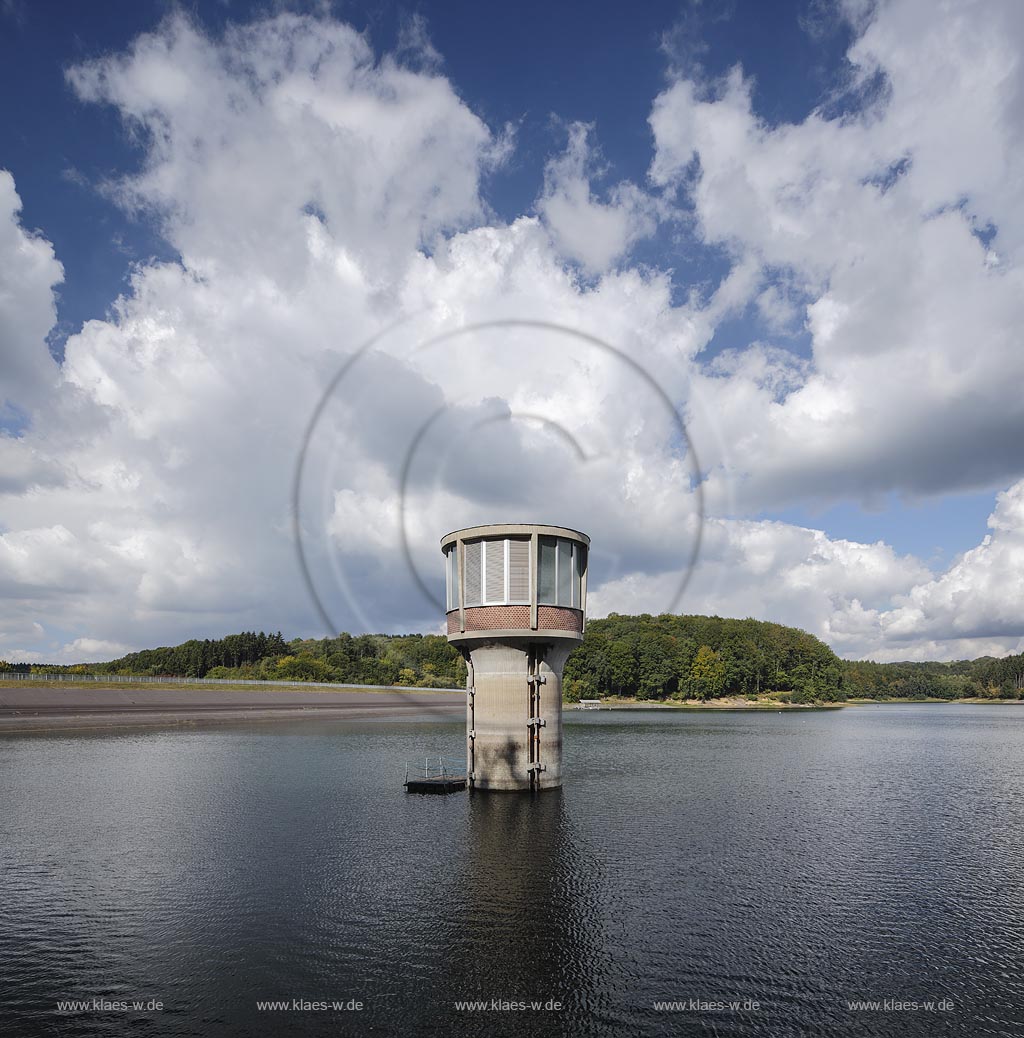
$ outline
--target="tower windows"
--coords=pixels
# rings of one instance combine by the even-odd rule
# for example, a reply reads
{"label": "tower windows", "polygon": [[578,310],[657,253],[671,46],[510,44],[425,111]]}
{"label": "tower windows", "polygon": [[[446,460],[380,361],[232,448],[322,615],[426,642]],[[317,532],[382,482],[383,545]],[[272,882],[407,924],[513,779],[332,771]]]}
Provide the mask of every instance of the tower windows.
{"label": "tower windows", "polygon": [[[463,541],[464,561],[464,606],[530,604],[532,587],[531,558],[531,540],[523,537]],[[538,540],[537,580],[537,603],[582,609],[582,577],[586,569],[586,546],[565,538],[541,536]],[[447,553],[446,568],[447,607],[449,611],[459,608],[459,574],[457,549],[453,544]]]}
{"label": "tower windows", "polygon": [[[505,538],[465,542],[465,606],[503,604],[530,604],[530,540]],[[449,608],[457,608],[458,599],[456,592],[455,604]]]}
{"label": "tower windows", "polygon": [[539,547],[538,602],[544,604],[581,608],[581,580],[585,567],[585,546],[565,538],[541,537]]}

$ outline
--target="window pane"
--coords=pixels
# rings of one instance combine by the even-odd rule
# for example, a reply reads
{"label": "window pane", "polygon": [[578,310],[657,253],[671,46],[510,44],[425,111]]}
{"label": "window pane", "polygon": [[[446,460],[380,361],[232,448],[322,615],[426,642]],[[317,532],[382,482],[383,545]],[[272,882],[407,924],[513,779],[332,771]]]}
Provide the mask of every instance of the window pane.
{"label": "window pane", "polygon": [[579,544],[575,544],[574,550],[573,604],[575,608],[583,609],[582,594],[582,576],[585,566],[586,548]]}
{"label": "window pane", "polygon": [[540,537],[539,542],[538,602],[546,604],[555,604],[555,554],[556,542],[554,538]]}
{"label": "window pane", "polygon": [[510,540],[509,545],[509,598],[511,602],[525,603],[529,601],[530,593],[529,551],[531,542],[524,540]]}
{"label": "window pane", "polygon": [[481,541],[465,543],[465,602],[467,606],[482,604],[481,593],[482,589],[481,576]]}
{"label": "window pane", "polygon": [[558,539],[558,576],[557,601],[560,606],[572,606],[572,594],[571,590],[572,578],[572,542],[564,539]]}
{"label": "window pane", "polygon": [[503,603],[505,599],[505,540],[492,540],[484,543],[485,555],[486,585],[486,603]]}
{"label": "window pane", "polygon": [[448,609],[451,610],[458,608],[458,554],[456,546],[452,546],[448,554],[447,563]]}

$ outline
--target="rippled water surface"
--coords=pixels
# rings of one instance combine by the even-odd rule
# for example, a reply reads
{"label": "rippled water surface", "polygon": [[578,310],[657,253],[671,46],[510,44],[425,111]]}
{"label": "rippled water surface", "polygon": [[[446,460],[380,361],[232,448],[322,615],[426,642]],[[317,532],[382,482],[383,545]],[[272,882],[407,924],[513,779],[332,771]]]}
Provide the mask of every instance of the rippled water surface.
{"label": "rippled water surface", "polygon": [[[0,1032],[22,1035],[477,1034],[1020,1035],[1024,1021],[1024,707],[908,705],[781,713],[569,713],[565,789],[540,796],[406,796],[401,762],[418,754],[460,752],[462,729],[457,723],[318,723],[0,738]],[[163,1011],[57,1010],[58,1000],[162,1001]],[[363,1009],[258,1011],[257,1000],[361,1001]],[[849,1001],[947,1002],[952,1008],[855,1010]],[[527,1002],[526,1010],[458,1010],[455,1001]],[[697,1002],[757,1002],[737,1009],[689,1005]],[[561,1010],[528,1007],[534,1001],[561,1001]],[[683,1001],[683,1009],[656,1009],[661,1000]]]}

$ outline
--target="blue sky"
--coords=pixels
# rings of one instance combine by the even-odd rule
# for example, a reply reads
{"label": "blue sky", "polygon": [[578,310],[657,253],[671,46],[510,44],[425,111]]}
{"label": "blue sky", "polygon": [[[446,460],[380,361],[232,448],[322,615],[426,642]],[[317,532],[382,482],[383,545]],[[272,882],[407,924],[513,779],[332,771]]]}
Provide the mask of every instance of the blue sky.
{"label": "blue sky", "polygon": [[[280,534],[301,426],[340,355],[339,326],[368,335],[427,300],[448,315],[536,315],[607,335],[665,387],[684,415],[707,478],[707,556],[689,610],[748,613],[808,626],[847,655],[959,655],[1016,648],[1021,638],[994,588],[1015,559],[1021,413],[1010,391],[1018,366],[1016,281],[1021,213],[1016,133],[1022,21],[1012,3],[931,6],[922,0],[559,5],[135,3],[77,5],[9,0],[0,7],[0,90],[0,168],[7,171],[9,282],[1,327],[9,338],[0,443],[10,474],[0,524],[0,580],[9,585],[18,619],[0,627],[0,655],[58,659],[251,625],[309,632],[317,624]],[[646,415],[643,391],[560,343],[537,348],[577,388],[563,396],[502,367],[512,347],[495,345],[496,357],[471,387],[466,366],[440,385],[453,414],[499,403],[515,416],[540,402],[583,439],[619,441],[617,467],[573,487],[558,480],[550,447],[526,430],[502,444],[505,483],[517,486],[539,464],[559,509],[595,526],[614,560],[592,598],[595,609],[656,609],[678,560],[658,548],[690,528],[694,502],[673,488],[682,446]],[[333,572],[392,572],[385,542],[373,564],[345,558],[336,531],[382,506],[373,528],[387,528],[396,422],[348,439],[323,488],[322,564]],[[399,573],[373,616],[336,587],[338,625],[431,629],[427,604],[411,605]],[[407,356],[401,378],[364,387],[385,423],[388,391],[401,383],[410,415],[438,388]],[[290,585],[269,617],[248,597],[233,546],[245,542],[247,563]],[[487,518],[510,501],[454,481],[446,507]],[[198,497],[230,473],[238,492],[215,517]],[[287,418],[254,406],[268,382],[291,392]],[[352,428],[342,402],[331,421]]]}
{"label": "blue sky", "polygon": [[[358,28],[379,50],[395,50],[411,17],[422,16],[448,75],[465,101],[491,125],[515,124],[519,139],[515,157],[487,180],[486,199],[507,220],[532,208],[549,154],[563,144],[565,122],[593,122],[608,178],[642,180],[651,157],[651,138],[646,122],[652,97],[663,87],[668,69],[682,61],[714,78],[738,62],[756,79],[759,109],[771,122],[800,119],[838,88],[848,73],[843,58],[850,31],[836,20],[814,38],[800,24],[811,15],[807,2],[774,3],[768,19],[763,4],[749,1],[722,4],[650,3],[628,6],[610,2],[588,5],[586,17],[573,5],[448,3],[418,7],[394,3],[336,3],[331,9]],[[65,80],[65,70],[77,63],[122,49],[139,34],[156,28],[173,4],[126,0],[90,5],[45,1],[7,4],[0,26],[0,90],[19,101],[0,110],[4,166],[16,175],[26,226],[39,228],[54,244],[68,275],[57,300],[60,324],[52,339],[59,354],[63,339],[90,318],[104,316],[110,303],[124,290],[128,264],[154,256],[169,257],[174,252],[143,213],[132,218],[95,188],[141,163],[142,151],[111,107],[79,103]],[[725,269],[715,252],[675,241],[669,232],[641,252],[645,259],[677,269],[681,287],[714,281]],[[274,9],[272,5],[213,2],[183,5],[210,32]],[[318,9],[320,5],[293,4],[290,9]]]}

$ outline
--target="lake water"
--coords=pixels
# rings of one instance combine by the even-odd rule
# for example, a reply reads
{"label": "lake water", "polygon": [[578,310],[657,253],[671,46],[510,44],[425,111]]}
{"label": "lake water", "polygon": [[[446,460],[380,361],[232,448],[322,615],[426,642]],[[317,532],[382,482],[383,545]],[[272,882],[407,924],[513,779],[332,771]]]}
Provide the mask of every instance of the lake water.
{"label": "lake water", "polygon": [[[569,712],[566,730],[566,787],[543,795],[409,796],[402,789],[404,759],[462,750],[462,725],[426,719],[418,723],[319,722],[0,738],[0,1032],[21,1035],[251,1035],[255,1034],[488,1035],[1020,1035],[1024,1027],[1024,707],[905,705],[775,713]],[[296,999],[363,1007],[259,1010],[257,1001]],[[162,1002],[162,1010],[93,1009],[92,1000]],[[892,1001],[888,1009],[851,1009],[853,1000]],[[57,1010],[64,1000],[87,1000],[88,1009]],[[487,1009],[458,1009],[462,1000],[484,1000]],[[491,1008],[492,1001],[527,1004],[527,1009]]]}

